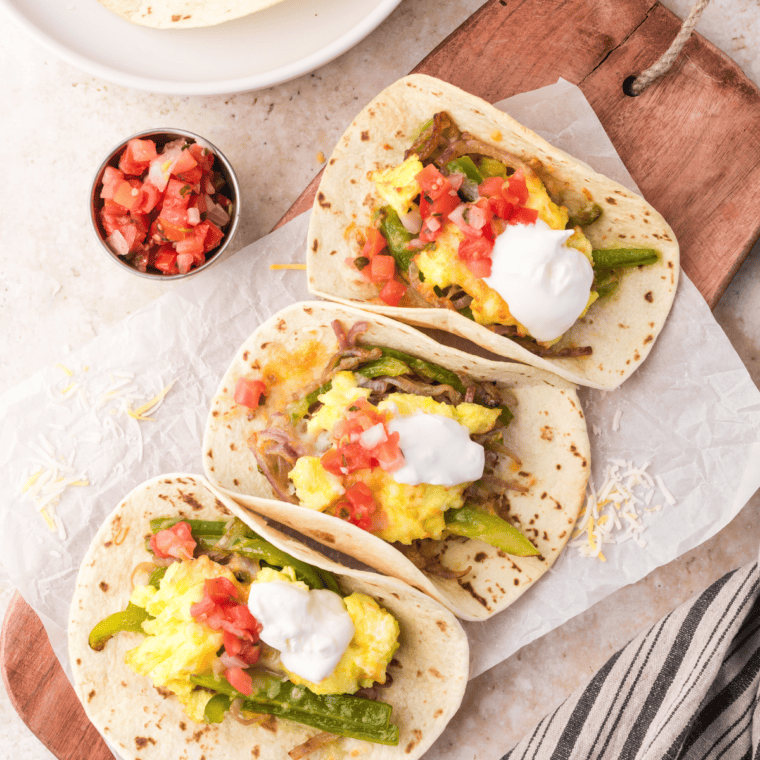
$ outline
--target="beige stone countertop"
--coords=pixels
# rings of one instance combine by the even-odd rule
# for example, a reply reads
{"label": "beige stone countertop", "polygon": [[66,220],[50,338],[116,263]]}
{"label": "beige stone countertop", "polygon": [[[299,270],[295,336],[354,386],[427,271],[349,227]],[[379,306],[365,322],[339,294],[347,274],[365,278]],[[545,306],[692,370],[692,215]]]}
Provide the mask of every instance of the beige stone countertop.
{"label": "beige stone countertop", "polygon": [[[84,211],[91,176],[92,156],[102,156],[125,136],[156,125],[174,125],[209,137],[235,166],[242,186],[243,216],[230,255],[268,232],[321,167],[318,154],[328,155],[355,113],[381,89],[407,72],[481,5],[483,0],[403,0],[389,18],[354,48],[316,71],[261,91],[229,95],[177,97],[128,89],[94,77],[61,61],[0,14],[0,118],[0,144],[5,145],[0,193],[0,249],[4,266],[0,278],[0,392],[7,390],[161,295],[170,285],[151,282],[117,270],[97,246]],[[435,746],[431,757],[498,758],[641,629],[731,569],[754,559],[758,551],[758,492],[734,520],[712,539],[637,583],[619,591],[470,682],[462,709],[452,722],[467,736],[479,736],[477,746]],[[760,384],[760,246],[756,246],[713,312],[756,382]],[[755,83],[760,83],[760,9],[756,0],[713,0],[696,29],[734,59]],[[53,757],[19,719],[0,685],[0,760],[40,760]],[[0,617],[14,592],[0,567]],[[664,5],[685,19],[692,0],[665,0]]]}

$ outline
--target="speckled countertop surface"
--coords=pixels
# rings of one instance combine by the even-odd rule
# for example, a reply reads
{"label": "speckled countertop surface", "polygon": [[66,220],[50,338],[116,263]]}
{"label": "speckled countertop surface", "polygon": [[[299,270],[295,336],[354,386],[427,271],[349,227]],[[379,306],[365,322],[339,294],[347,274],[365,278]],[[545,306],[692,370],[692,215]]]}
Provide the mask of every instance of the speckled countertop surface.
{"label": "speckled countertop surface", "polygon": [[[9,21],[0,26],[0,139],[4,145],[4,180],[0,185],[2,273],[0,280],[0,392],[10,388],[162,294],[168,286],[149,282],[118,271],[98,250],[82,212],[90,177],[81,174],[82,155],[102,155],[125,135],[158,124],[172,124],[206,135],[226,153],[241,178],[245,212],[231,253],[267,233],[320,168],[318,153],[328,155],[354,114],[383,87],[403,75],[481,5],[483,0],[404,0],[388,19],[364,41],[330,64],[290,82],[256,92],[223,96],[179,97],[152,94],[120,87],[81,72],[50,54]],[[461,712],[453,719],[466,735],[479,737],[477,747],[467,747],[467,757],[498,758],[535,723],[641,629],[727,571],[755,558],[760,543],[756,520],[760,499],[757,493],[732,523],[709,541],[637,583],[623,589],[470,682]],[[760,248],[756,245],[714,312],[756,382],[760,385]],[[696,29],[731,57],[755,83],[760,83],[760,5],[756,0],[713,0]],[[0,685],[0,759],[37,760],[53,757],[21,722]],[[14,592],[0,568],[0,617]],[[692,0],[665,0],[664,5],[684,19]],[[458,748],[438,744],[432,755],[456,757]],[[41,187],[48,204],[39,206]]]}

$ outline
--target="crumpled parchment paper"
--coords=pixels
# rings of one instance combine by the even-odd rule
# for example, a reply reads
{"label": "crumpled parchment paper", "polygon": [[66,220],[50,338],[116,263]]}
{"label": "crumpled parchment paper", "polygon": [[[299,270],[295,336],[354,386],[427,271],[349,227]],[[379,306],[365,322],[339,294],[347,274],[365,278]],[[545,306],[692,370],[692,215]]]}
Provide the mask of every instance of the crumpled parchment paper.
{"label": "crumpled parchment paper", "polygon": [[[179,286],[75,352],[0,397],[0,477],[7,491],[0,505],[0,557],[13,582],[42,619],[56,654],[69,674],[65,630],[79,563],[102,520],[135,485],[162,472],[201,472],[201,442],[209,401],[240,343],[268,316],[294,301],[309,300],[304,271],[270,270],[270,264],[303,263],[308,213],[244,249],[230,259]],[[760,393],[696,288],[682,275],[673,310],[647,361],[622,387],[612,392],[581,390],[592,442],[592,479],[600,486],[608,458],[630,461],[660,475],[677,504],[666,504],[659,492],[656,499],[664,508],[644,515],[643,547],[633,541],[604,547],[606,562],[581,556],[576,548],[567,548],[550,572],[510,608],[486,622],[465,624],[472,648],[472,678],[625,585],[631,583],[713,536],[735,516],[760,484]],[[556,85],[509,99],[499,106],[550,141],[633,190],[637,189],[580,90],[561,80]],[[89,485],[68,487],[57,508],[67,539],[50,531],[26,493],[19,491],[46,445],[85,476]],[[120,412],[116,400],[95,409],[95,401],[106,388],[126,380],[134,391],[133,410],[172,381],[172,387],[150,421],[139,421]],[[612,429],[617,412],[619,429]]]}

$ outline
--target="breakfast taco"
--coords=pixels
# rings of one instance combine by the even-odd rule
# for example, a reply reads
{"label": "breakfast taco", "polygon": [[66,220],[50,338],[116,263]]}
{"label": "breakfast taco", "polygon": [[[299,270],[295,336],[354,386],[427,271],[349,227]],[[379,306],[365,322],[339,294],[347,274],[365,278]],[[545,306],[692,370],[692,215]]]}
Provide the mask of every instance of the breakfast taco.
{"label": "breakfast taco", "polygon": [[203,460],[207,477],[238,502],[429,594],[464,619],[484,619],[505,608],[547,571],[569,538],[583,501],[590,467],[587,425],[573,385],[555,375],[525,365],[484,360],[441,345],[413,328],[379,315],[324,301],[291,305],[262,324],[238,351],[212,402],[203,443]]}
{"label": "breakfast taco", "polygon": [[308,234],[308,286],[311,293],[345,304],[352,304],[417,325],[444,329],[499,355],[547,369],[571,381],[596,388],[616,388],[643,362],[662,328],[674,298],[679,270],[679,249],[672,230],[658,212],[637,195],[561,151],[486,102],[444,82],[422,75],[411,75],[391,85],[366,106],[344,134],[327,164],[316,196]]}
{"label": "breakfast taco", "polygon": [[147,760],[151,758],[297,760],[321,749],[320,757],[417,758],[431,745],[460,705],[468,675],[468,643],[457,618],[430,598],[395,579],[342,567],[272,528],[261,518],[245,512],[199,477],[175,474],[158,477],[135,488],[116,508],[97,533],[81,566],[70,614],[69,649],[76,691],[91,721],[124,758]]}

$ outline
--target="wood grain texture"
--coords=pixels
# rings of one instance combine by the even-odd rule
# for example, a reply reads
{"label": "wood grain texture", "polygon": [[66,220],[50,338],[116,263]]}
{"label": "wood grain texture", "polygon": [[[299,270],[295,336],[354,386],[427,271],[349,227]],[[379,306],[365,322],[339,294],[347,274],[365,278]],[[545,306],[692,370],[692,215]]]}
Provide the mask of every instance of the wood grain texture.
{"label": "wood grain texture", "polygon": [[[670,73],[635,99],[623,94],[624,79],[650,66],[672,41],[681,21],[652,0],[491,0],[427,56],[413,71],[442,78],[491,102],[553,83],[560,77],[580,86],[644,195],[670,222],[681,244],[683,268],[713,307],[760,233],[760,216],[754,208],[760,189],[760,92],[732,61],[698,35],[693,35]],[[18,595],[8,609],[0,640],[0,667],[14,707],[36,735],[61,760],[112,758],[96,730],[90,725],[50,647],[39,619]],[[280,220],[277,228],[312,207],[321,172]]]}
{"label": "wood grain texture", "polygon": [[113,755],[97,731],[87,718],[83,708],[52,650],[40,619],[17,592],[8,606],[0,635],[0,669],[12,704],[29,728],[59,760],[113,760]]}

